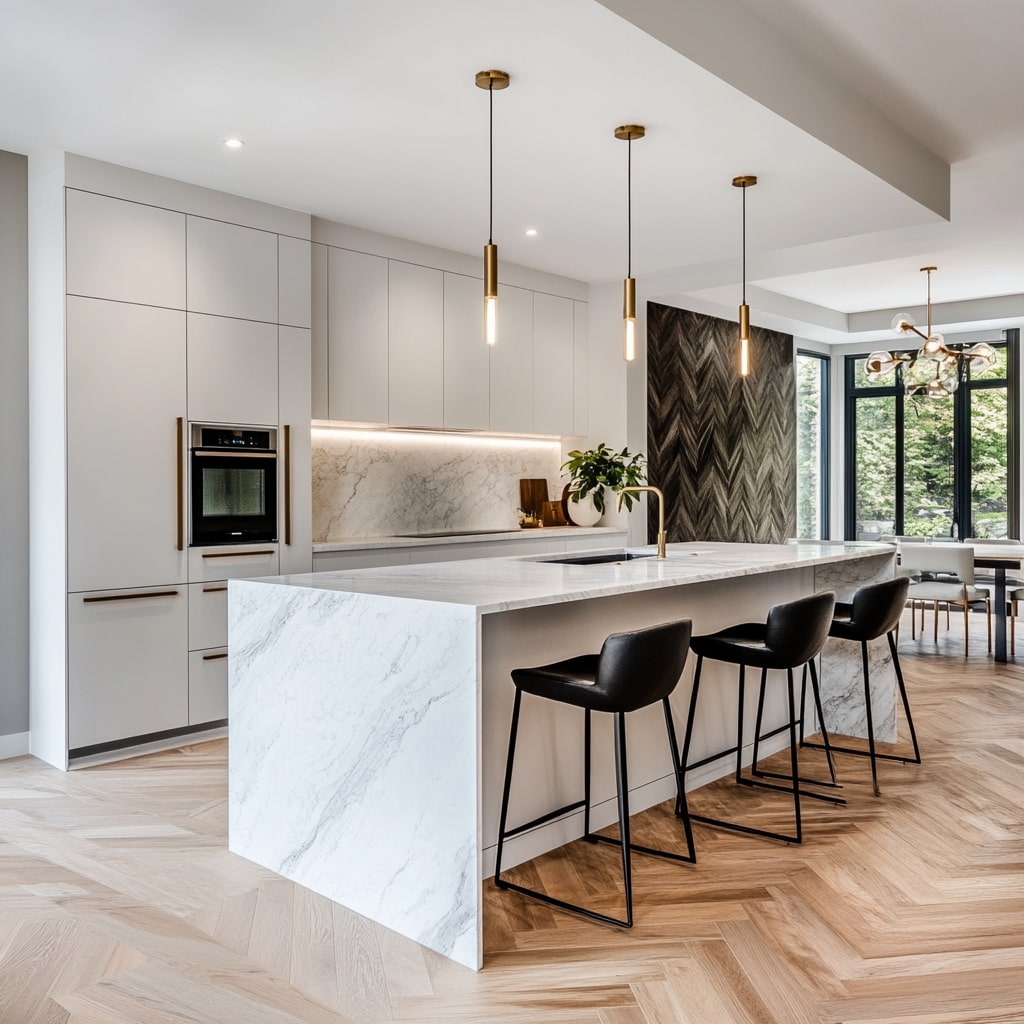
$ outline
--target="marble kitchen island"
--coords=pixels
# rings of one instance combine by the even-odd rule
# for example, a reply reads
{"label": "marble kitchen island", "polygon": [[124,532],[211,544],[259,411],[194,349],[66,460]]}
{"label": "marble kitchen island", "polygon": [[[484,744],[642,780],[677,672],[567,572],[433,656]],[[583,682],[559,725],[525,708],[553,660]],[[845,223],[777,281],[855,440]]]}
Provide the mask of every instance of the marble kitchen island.
{"label": "marble kitchen island", "polygon": [[[599,648],[606,634],[677,618],[692,618],[695,634],[764,615],[773,604],[829,588],[846,600],[859,585],[893,575],[894,548],[860,543],[765,545],[694,543],[670,545],[668,559],[645,558],[599,565],[559,564],[556,556],[512,557],[231,581],[229,607],[229,846],[238,853],[474,969],[482,966],[481,878],[491,870],[512,700],[511,668],[556,660]],[[576,709],[528,699],[524,706],[509,822],[525,821],[578,797],[582,790],[582,717]],[[659,706],[630,715],[630,802],[634,812],[672,797],[674,782]],[[857,645],[835,644],[822,655],[826,718],[833,729],[850,735],[863,732]],[[694,758],[728,745],[735,718],[736,686],[708,687],[695,730]],[[595,717],[594,822],[600,827],[616,819],[609,721]],[[581,834],[579,813],[521,835],[505,847],[509,867]],[[876,735],[882,740],[896,735],[892,669],[883,644],[874,655]],[[692,657],[673,699],[680,730],[692,679]],[[693,787],[731,770],[723,760],[689,775]],[[782,709],[782,687],[774,687],[765,727],[776,724]],[[707,679],[734,677],[734,667],[707,663]]]}

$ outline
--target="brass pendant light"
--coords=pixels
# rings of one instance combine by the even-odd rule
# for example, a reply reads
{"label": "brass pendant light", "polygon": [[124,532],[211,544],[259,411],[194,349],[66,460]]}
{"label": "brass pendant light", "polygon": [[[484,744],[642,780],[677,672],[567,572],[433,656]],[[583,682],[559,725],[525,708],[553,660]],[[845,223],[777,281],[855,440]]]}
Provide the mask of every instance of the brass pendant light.
{"label": "brass pendant light", "polygon": [[746,377],[750,372],[750,346],[749,307],[746,300],[746,190],[757,184],[757,177],[752,175],[744,175],[733,178],[732,182],[733,186],[743,189],[742,218],[742,300],[739,309],[739,343],[740,347],[739,364],[740,375]]}
{"label": "brass pendant light", "polygon": [[493,242],[493,174],[494,168],[493,145],[493,91],[507,89],[510,83],[509,73],[499,70],[486,70],[476,73],[475,80],[476,86],[489,92],[489,237],[484,249],[484,338],[487,345],[493,346],[497,339],[497,308],[498,274],[497,247]]}
{"label": "brass pendant light", "polygon": [[627,274],[624,280],[623,297],[623,359],[628,362],[634,361],[636,357],[635,323],[636,319],[636,299],[635,280],[631,274],[631,144],[634,139],[642,139],[645,135],[645,127],[641,125],[624,125],[614,129],[615,138],[627,141],[628,145],[627,170]]}

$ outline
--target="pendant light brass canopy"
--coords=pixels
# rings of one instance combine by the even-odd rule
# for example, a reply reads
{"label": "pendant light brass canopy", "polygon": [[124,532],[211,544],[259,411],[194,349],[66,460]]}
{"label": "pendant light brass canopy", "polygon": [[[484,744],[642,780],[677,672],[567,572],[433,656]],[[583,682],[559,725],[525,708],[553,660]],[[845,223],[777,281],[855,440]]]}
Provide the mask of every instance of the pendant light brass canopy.
{"label": "pendant light brass canopy", "polygon": [[497,246],[493,242],[493,172],[494,168],[493,147],[493,93],[508,88],[511,79],[507,72],[492,69],[478,72],[475,77],[476,87],[487,90],[489,94],[489,238],[484,250],[484,338],[487,345],[493,346],[497,339],[497,314],[498,268]]}
{"label": "pendant light brass canopy", "polygon": [[617,127],[614,131],[615,138],[629,143],[627,167],[627,275],[624,280],[623,295],[623,359],[631,363],[636,357],[635,323],[636,319],[636,297],[635,280],[631,274],[631,142],[645,137],[645,126],[629,124]]}
{"label": "pendant light brass canopy", "polygon": [[732,178],[732,186],[743,189],[742,222],[742,300],[739,309],[739,343],[740,347],[739,362],[739,369],[740,375],[746,377],[750,372],[750,338],[749,309],[746,298],[746,190],[757,184],[757,177],[753,175],[743,175]]}

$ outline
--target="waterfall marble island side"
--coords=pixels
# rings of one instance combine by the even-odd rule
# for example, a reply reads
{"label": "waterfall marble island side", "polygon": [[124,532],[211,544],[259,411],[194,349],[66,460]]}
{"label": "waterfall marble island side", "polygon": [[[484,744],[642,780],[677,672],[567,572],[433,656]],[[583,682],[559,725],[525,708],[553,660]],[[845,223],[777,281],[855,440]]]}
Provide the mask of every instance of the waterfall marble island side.
{"label": "waterfall marble island side", "polygon": [[[476,970],[482,965],[481,879],[492,867],[512,693],[509,670],[598,649],[606,634],[677,618],[691,618],[697,634],[743,620],[762,619],[771,605],[828,588],[847,600],[858,586],[893,575],[894,548],[868,544],[751,545],[695,543],[670,545],[667,558],[581,566],[552,563],[551,556],[485,559],[231,581],[229,603],[230,849]],[[526,821],[577,798],[582,789],[582,719],[576,709],[528,699],[524,706],[509,821]],[[674,781],[658,706],[630,715],[630,802],[634,812],[672,797]],[[830,640],[821,660],[826,721],[837,733],[864,734],[859,648]],[[708,687],[695,728],[694,757],[728,746],[735,719],[734,667],[707,663],[707,678],[729,679],[729,685]],[[599,828],[616,818],[610,729],[604,715],[595,717],[594,820]],[[523,834],[505,848],[509,867],[580,835],[579,813]],[[884,644],[873,655],[875,730],[879,738],[895,738],[893,677]],[[680,731],[694,671],[691,657],[673,699]],[[732,768],[723,760],[690,775],[687,786],[699,786]],[[770,686],[767,726],[783,715],[783,686]]]}

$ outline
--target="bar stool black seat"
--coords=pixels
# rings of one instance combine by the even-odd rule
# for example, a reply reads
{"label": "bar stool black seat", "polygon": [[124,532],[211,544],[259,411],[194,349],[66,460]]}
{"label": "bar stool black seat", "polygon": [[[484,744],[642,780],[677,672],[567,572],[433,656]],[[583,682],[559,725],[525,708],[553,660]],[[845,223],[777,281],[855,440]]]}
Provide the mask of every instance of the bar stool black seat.
{"label": "bar stool black seat", "polygon": [[[843,805],[842,797],[801,789],[800,783],[836,787],[835,776],[829,753],[830,782],[801,778],[799,773],[797,723],[792,669],[804,665],[809,667],[818,715],[821,720],[821,705],[814,659],[820,651],[827,637],[833,614],[835,594],[824,592],[772,607],[765,622],[742,623],[717,632],[691,638],[691,648],[698,656],[683,748],[683,773],[736,753],[735,780],[738,784],[793,793],[795,832],[789,834],[696,814],[690,820],[744,833],[794,843],[802,843],[801,794]],[[736,745],[691,763],[689,757],[704,658],[739,665]],[[761,716],[768,670],[785,670],[787,674],[788,722],[770,734],[789,729],[791,770],[789,775],[775,775],[757,770],[757,741],[768,737],[760,735]],[[744,776],[742,770],[745,693],[745,669],[747,665],[762,669],[754,750],[753,777]],[[789,787],[764,780],[768,776],[790,781]],[[827,746],[827,732],[822,732]]]}
{"label": "bar stool black seat", "polygon": [[[631,632],[612,634],[604,641],[600,654],[589,654],[534,668],[513,669],[512,678],[516,687],[500,817],[494,881],[498,888],[511,890],[604,923],[632,927],[631,850],[695,864],[695,853],[679,762],[678,746],[668,698],[680,678],[689,649],[691,621],[680,620]],[[626,916],[619,919],[502,879],[501,864],[505,840],[581,807],[584,811],[584,840],[614,844],[621,848]],[[584,798],[510,830],[506,826],[522,693],[584,708]],[[630,841],[625,714],[662,701],[677,787],[676,815],[682,819],[687,848],[687,855],[637,845]],[[590,826],[591,711],[614,714],[616,783],[619,819],[619,839],[591,833]]]}
{"label": "bar stool black seat", "polygon": [[[877,774],[877,761],[881,759],[916,764],[921,764],[921,754],[897,650],[894,633],[906,604],[910,582],[909,577],[899,577],[861,587],[856,592],[851,603],[837,603],[828,636],[857,642],[861,645],[865,706],[869,749],[864,750],[830,744],[832,751],[870,758],[874,796],[880,795]],[[868,643],[884,635],[887,638],[913,748],[913,756],[877,752],[874,734],[870,685]],[[820,748],[820,744],[805,742],[807,746]]]}

